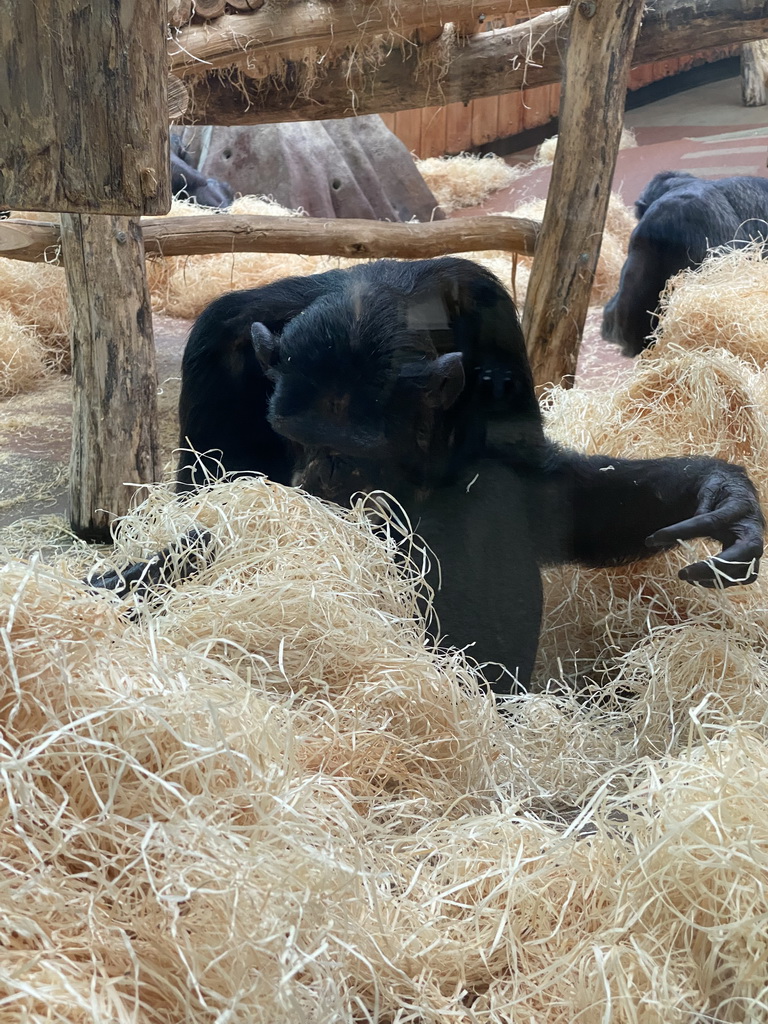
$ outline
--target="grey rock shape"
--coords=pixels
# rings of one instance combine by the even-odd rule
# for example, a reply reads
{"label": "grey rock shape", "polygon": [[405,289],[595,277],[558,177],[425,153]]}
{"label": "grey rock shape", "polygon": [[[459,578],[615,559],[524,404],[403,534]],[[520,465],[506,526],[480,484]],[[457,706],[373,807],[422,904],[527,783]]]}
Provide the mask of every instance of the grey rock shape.
{"label": "grey rock shape", "polygon": [[235,127],[197,126],[182,128],[179,142],[185,159],[206,177],[224,181],[241,194],[267,195],[288,208],[302,208],[309,216],[333,218],[358,218],[394,221],[418,220],[424,222],[445,217],[406,148],[376,114],[356,118]]}

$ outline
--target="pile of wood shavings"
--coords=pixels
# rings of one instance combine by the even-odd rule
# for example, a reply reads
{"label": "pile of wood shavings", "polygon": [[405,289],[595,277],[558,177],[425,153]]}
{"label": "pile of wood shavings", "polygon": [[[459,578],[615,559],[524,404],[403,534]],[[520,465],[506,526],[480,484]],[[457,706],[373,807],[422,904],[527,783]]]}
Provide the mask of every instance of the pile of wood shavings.
{"label": "pile of wood shavings", "polygon": [[[390,544],[372,531],[361,506],[344,513],[300,492],[254,480],[223,484],[183,501],[160,487],[123,524],[111,565],[148,554],[197,523],[215,537],[218,557],[197,578],[128,603],[134,618],[109,594],[92,594],[76,581],[83,570],[82,550],[44,567],[36,558],[0,570],[3,674],[0,763],[5,795],[0,823],[6,869],[0,887],[5,954],[0,965],[0,1020],[273,1021],[438,1023],[502,1021],[687,1022],[694,1016],[758,1018],[768,1009],[765,964],[768,755],[764,677],[756,636],[735,632],[719,608],[710,609],[710,670],[700,660],[697,702],[670,722],[662,643],[684,649],[686,626],[647,627],[632,656],[657,643],[656,690],[629,679],[630,657],[614,698],[552,688],[494,707],[461,654],[428,649],[415,598],[424,565],[397,570]],[[714,655],[745,647],[752,653],[740,662],[738,706]]]}

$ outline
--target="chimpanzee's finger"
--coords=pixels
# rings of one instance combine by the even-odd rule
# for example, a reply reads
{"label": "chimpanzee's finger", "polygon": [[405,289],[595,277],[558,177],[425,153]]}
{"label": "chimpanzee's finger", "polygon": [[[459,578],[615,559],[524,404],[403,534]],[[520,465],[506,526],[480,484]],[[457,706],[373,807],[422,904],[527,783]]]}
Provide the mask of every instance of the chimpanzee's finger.
{"label": "chimpanzee's finger", "polygon": [[711,589],[722,589],[733,586],[751,584],[757,581],[759,570],[759,557],[746,560],[730,559],[725,559],[720,556],[713,556],[705,560],[694,563],[681,569],[678,574],[679,578],[692,584]]}
{"label": "chimpanzee's finger", "polygon": [[762,531],[757,525],[752,505],[738,498],[733,498],[714,510],[698,514],[688,519],[658,530],[645,539],[647,547],[656,548],[667,547],[679,541],[703,537],[710,537],[724,541],[727,537],[743,535],[745,526],[753,530],[762,538]]}

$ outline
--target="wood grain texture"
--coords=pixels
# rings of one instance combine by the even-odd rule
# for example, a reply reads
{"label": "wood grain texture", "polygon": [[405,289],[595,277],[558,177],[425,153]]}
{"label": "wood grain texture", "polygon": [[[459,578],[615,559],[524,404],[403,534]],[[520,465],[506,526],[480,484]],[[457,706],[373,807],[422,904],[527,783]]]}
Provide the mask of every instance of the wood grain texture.
{"label": "wood grain texture", "polygon": [[168,23],[171,27],[178,28],[188,23],[192,17],[193,7],[193,0],[167,0],[168,5],[167,12],[167,19]]}
{"label": "wood grain texture", "polygon": [[109,541],[112,519],[127,512],[136,496],[136,485],[160,479],[158,450],[157,383],[151,309],[145,273],[141,230],[137,220],[108,216],[62,215],[62,240],[70,302],[73,390],[73,426],[70,471],[70,514],[72,527],[79,536],[90,540]]}
{"label": "wood grain texture", "polygon": [[[425,39],[435,35],[439,27],[449,22],[481,28],[480,17],[508,12],[511,0],[431,0],[433,7],[421,0],[400,0],[391,6],[385,3],[372,4],[363,0],[318,0],[285,4],[276,0],[267,0],[260,9],[251,14],[225,15],[213,24],[191,25],[174,37],[169,46],[171,70],[177,73],[189,72],[199,73],[201,59],[214,67],[225,67],[241,61],[248,55],[256,60],[268,56],[298,57],[307,48],[316,47],[325,51],[331,45],[337,50],[346,46],[364,45],[377,35],[393,33],[397,41],[410,39],[419,29],[425,29]],[[531,6],[544,7],[543,0]]]}
{"label": "wood grain texture", "polygon": [[194,0],[194,13],[201,18],[208,19],[218,18],[225,14],[226,8],[226,0]]}
{"label": "wood grain texture", "polygon": [[[473,99],[560,81],[562,74],[562,55],[567,47],[567,8],[561,8],[505,30],[478,33],[456,52],[449,72],[439,83],[419,61],[417,52],[383,52],[380,67],[364,77],[348,73],[345,66],[332,66],[308,93],[305,73],[299,63],[287,65],[285,79],[246,80],[237,85],[210,75],[190,80],[191,105],[184,119],[186,123],[225,124],[247,124],[329,118],[396,111],[457,102],[467,103]],[[632,60],[634,65],[672,58],[700,49],[737,44],[768,35],[768,4],[763,0],[656,0],[645,16]],[[173,57],[180,72],[184,58],[178,54]],[[295,35],[290,42],[295,51],[300,38]],[[606,0],[595,0],[601,8]]]}
{"label": "wood grain texture", "polygon": [[744,106],[753,107],[766,105],[766,86],[768,74],[768,41],[760,40],[743,44],[740,57],[742,102]]}
{"label": "wood grain texture", "polygon": [[168,148],[166,26],[165,5],[154,0],[101,0],[90,4],[79,0],[38,0],[22,3],[0,0],[0,203],[18,209],[137,214],[167,212],[171,198]]}
{"label": "wood grain texture", "polygon": [[[358,219],[332,220],[317,218],[242,216],[212,214],[204,217],[147,218],[140,221],[146,253],[168,256],[239,252],[269,252],[340,256],[355,258],[427,258],[454,252],[501,250],[533,255],[540,223],[532,219],[501,216],[479,216],[421,224],[401,224]],[[53,223],[14,220],[0,222],[0,256],[31,262],[54,259],[61,241],[59,227]]]}
{"label": "wood grain texture", "polygon": [[624,0],[622,4],[593,1],[573,5],[570,37],[565,64],[559,120],[559,138],[542,226],[526,295],[523,326],[535,384],[572,384],[595,271],[598,259],[623,121],[624,105],[633,49],[643,14],[644,0]]}

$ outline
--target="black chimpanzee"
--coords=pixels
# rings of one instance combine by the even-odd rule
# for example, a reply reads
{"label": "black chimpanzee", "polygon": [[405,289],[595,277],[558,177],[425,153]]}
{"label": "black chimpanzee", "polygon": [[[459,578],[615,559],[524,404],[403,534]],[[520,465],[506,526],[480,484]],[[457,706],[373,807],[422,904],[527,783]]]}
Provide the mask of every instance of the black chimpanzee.
{"label": "black chimpanzee", "polygon": [[215,208],[224,208],[230,206],[234,198],[234,193],[230,186],[226,183],[214,178],[207,178],[192,166],[188,162],[180,140],[177,136],[171,135],[171,163],[172,193],[174,197],[195,201],[198,205]]}
{"label": "black chimpanzee", "polygon": [[768,179],[756,177],[732,177],[715,180],[703,180],[685,172],[667,171],[657,174],[648,184],[634,205],[638,223],[630,238],[627,258],[622,269],[618,291],[605,306],[602,324],[602,337],[619,345],[625,355],[635,356],[651,343],[650,337],[658,321],[656,312],[661,294],[669,278],[681,270],[700,265],[709,249],[731,243],[746,244],[751,238],[768,238]]}
{"label": "black chimpanzee", "polygon": [[[500,282],[484,269],[462,258],[409,261],[385,260],[225,295],[211,304],[194,325],[184,354],[180,408],[181,446],[211,455],[182,452],[178,473],[179,490],[200,487],[207,472],[264,472],[280,483],[296,482],[318,495],[347,503],[353,491],[387,490],[402,504],[412,523],[440,561],[442,581],[434,602],[444,637],[456,645],[470,645],[479,661],[499,662],[528,681],[537,648],[542,602],[539,565],[567,561],[602,566],[643,558],[682,539],[708,535],[724,544],[723,554],[681,569],[681,578],[709,587],[754,581],[762,548],[763,520],[754,489],[742,468],[711,458],[632,460],[582,455],[559,448],[545,437],[515,305]],[[511,688],[508,676],[493,685],[501,693]]]}

